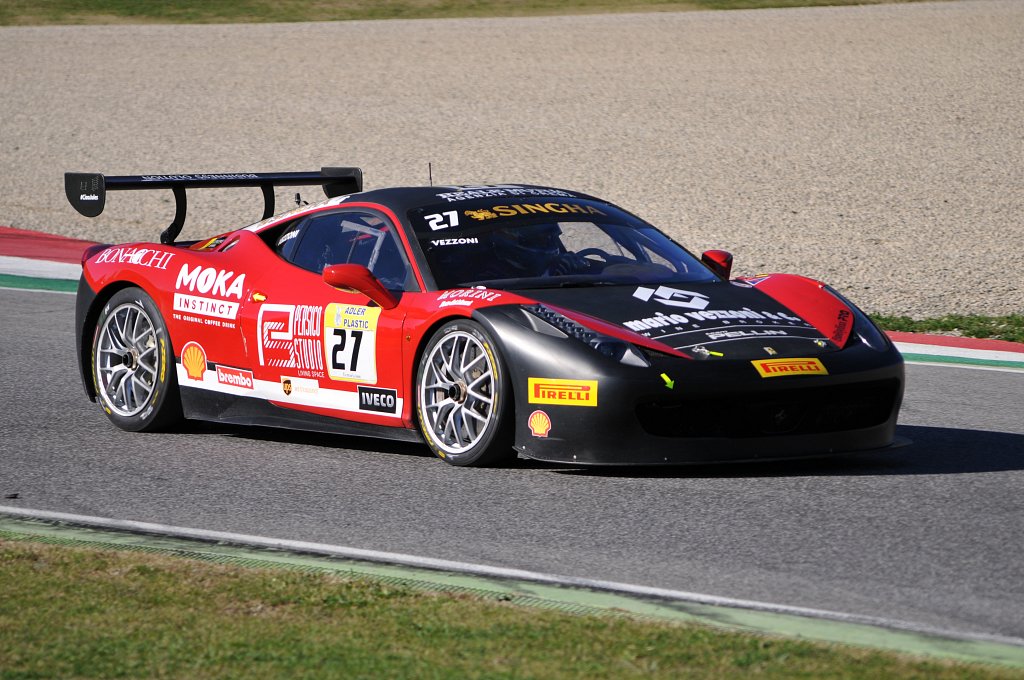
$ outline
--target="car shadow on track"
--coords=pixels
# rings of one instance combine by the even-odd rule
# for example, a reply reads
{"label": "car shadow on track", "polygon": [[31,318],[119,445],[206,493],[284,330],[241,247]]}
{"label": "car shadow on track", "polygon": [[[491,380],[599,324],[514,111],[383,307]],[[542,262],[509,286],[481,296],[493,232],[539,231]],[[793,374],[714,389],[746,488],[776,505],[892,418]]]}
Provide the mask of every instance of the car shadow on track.
{"label": "car shadow on track", "polygon": [[[909,445],[884,452],[865,454],[850,454],[802,460],[748,463],[708,464],[659,467],[567,468],[563,466],[549,466],[564,474],[617,477],[658,478],[674,477],[687,478],[742,478],[808,476],[854,476],[949,475],[1024,470],[1024,435],[1012,433],[906,425],[897,427],[897,435],[912,440]],[[542,467],[546,465],[527,461],[519,461],[528,466]]]}
{"label": "car shadow on track", "polygon": [[419,443],[350,435],[332,434],[263,426],[236,425],[203,421],[188,420],[181,423],[174,429],[174,433],[189,434],[218,435],[241,439],[340,450],[350,450],[431,458],[435,458],[426,445]]}
{"label": "car shadow on track", "polygon": [[[897,435],[912,441],[909,445],[886,452],[840,455],[802,460],[644,467],[616,466],[587,467],[537,461],[523,458],[515,459],[494,467],[500,468],[545,471],[569,475],[629,478],[742,478],[814,476],[942,475],[1024,470],[1024,434],[948,428],[904,425],[897,428]],[[262,441],[341,450],[346,449],[432,459],[437,459],[424,444],[420,443],[253,426],[239,426],[187,420],[174,430],[181,434],[211,434]]]}

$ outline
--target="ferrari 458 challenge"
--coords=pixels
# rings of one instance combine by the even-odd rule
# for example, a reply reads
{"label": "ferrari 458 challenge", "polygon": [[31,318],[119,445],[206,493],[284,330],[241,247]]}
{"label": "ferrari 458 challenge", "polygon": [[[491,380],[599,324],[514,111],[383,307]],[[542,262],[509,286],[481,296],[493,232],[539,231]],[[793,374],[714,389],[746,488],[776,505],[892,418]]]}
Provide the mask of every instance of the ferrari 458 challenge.
{"label": "ferrari 458 challenge", "polygon": [[[489,465],[514,456],[580,465],[642,465],[783,459],[892,447],[904,387],[903,360],[888,338],[854,305],[824,283],[788,273],[730,278],[732,255],[717,249],[696,257],[646,221],[606,201],[579,192],[533,185],[435,186],[363,190],[359,168],[324,168],[317,172],[105,176],[97,173],[66,173],[65,188],[70,204],[87,217],[101,214],[109,190],[172,189],[177,215],[158,242],[91,246],[85,253],[77,300],[77,350],[84,387],[116,426],[130,431],[158,430],[184,418],[425,442],[435,454],[453,465]],[[177,243],[186,216],[186,190],[205,187],[260,187],[266,204],[262,221],[206,239]],[[274,215],[275,186],[321,185],[328,198]]]}

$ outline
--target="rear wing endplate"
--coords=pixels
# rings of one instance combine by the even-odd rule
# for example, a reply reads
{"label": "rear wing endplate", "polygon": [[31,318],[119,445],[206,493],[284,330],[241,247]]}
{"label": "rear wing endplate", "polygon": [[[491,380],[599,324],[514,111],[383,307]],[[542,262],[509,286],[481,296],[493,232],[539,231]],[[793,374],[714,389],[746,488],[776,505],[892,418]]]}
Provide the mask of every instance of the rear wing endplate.
{"label": "rear wing endplate", "polygon": [[119,176],[107,176],[97,173],[65,173],[65,193],[72,206],[85,217],[97,217],[105,208],[106,192],[117,190],[138,190],[170,188],[175,198],[175,217],[160,238],[161,243],[172,244],[182,230],[187,212],[186,188],[261,187],[264,199],[263,220],[274,215],[275,198],[274,186],[322,186],[327,197],[341,196],[362,191],[362,169],[355,167],[324,167],[318,172],[242,173]]}

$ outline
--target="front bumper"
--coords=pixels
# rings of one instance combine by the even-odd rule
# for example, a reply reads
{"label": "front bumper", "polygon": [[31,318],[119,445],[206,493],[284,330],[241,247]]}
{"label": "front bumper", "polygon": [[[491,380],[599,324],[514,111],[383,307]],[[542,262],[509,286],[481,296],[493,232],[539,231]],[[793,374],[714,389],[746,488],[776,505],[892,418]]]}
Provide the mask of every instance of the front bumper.
{"label": "front bumper", "polygon": [[[583,465],[666,465],[794,459],[885,449],[894,446],[896,423],[904,388],[903,360],[893,346],[879,352],[861,344],[819,356],[829,375],[791,375],[762,379],[750,361],[694,360],[648,353],[652,367],[624,366],[571,339],[546,336],[525,329],[512,312],[476,316],[502,340],[503,355],[511,377],[515,401],[515,447],[520,454],[536,460]],[[565,399],[538,399],[537,384],[544,383],[568,386]],[[571,399],[571,391],[576,384],[590,386],[593,399]]]}

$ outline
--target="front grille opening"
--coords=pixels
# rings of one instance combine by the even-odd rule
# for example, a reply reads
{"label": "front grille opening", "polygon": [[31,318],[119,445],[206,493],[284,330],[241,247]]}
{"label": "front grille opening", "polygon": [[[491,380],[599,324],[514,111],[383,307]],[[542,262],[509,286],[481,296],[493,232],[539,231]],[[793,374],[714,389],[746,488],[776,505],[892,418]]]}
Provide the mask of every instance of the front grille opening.
{"label": "front grille opening", "polygon": [[756,393],[742,393],[706,398],[649,400],[638,404],[636,411],[640,424],[649,434],[665,437],[721,437],[738,438],[810,434],[861,429],[882,424],[890,417],[899,393],[899,379],[891,379],[854,384],[806,388],[792,388]]}

